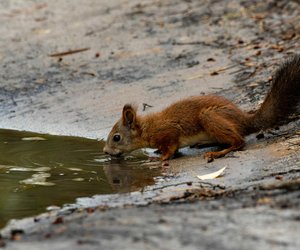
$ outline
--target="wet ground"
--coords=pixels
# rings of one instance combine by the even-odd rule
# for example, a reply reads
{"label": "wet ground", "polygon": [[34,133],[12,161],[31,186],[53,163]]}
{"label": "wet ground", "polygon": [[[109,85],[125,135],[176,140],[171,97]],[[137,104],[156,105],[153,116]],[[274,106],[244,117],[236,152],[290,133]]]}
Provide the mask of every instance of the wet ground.
{"label": "wet ground", "polygon": [[[300,6],[298,1],[192,1],[116,1],[32,1],[12,1],[5,0],[0,3],[0,33],[0,127],[61,135],[81,136],[93,139],[104,138],[111,126],[119,116],[122,106],[127,102],[136,102],[141,113],[155,111],[183,97],[212,93],[225,96],[247,110],[252,110],[261,102],[270,85],[271,73],[285,59],[299,51],[300,18]],[[262,134],[249,136],[245,149],[209,164],[202,159],[202,151],[187,149],[183,151],[184,156],[171,161],[169,167],[155,179],[155,184],[139,191],[126,194],[102,195],[77,199],[77,205],[69,205],[60,210],[19,221],[13,221],[1,231],[3,239],[0,243],[10,249],[19,249],[25,246],[31,249],[49,248],[51,243],[51,249],[79,248],[134,249],[148,248],[173,249],[185,247],[191,249],[298,249],[300,245],[299,238],[299,175],[300,171],[299,152],[299,118],[288,125]],[[227,166],[223,177],[207,182],[200,182],[195,175],[209,173]],[[123,167],[108,168],[106,176],[123,176]]]}

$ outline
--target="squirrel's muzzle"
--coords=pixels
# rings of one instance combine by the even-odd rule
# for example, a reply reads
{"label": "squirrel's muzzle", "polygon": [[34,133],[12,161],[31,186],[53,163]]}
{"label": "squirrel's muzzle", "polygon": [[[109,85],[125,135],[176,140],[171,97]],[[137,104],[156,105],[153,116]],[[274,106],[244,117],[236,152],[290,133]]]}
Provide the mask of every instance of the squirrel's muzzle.
{"label": "squirrel's muzzle", "polygon": [[105,145],[103,149],[103,151],[105,154],[109,154],[109,155],[118,157],[122,155],[123,151],[122,153],[119,149],[109,147],[108,145]]}

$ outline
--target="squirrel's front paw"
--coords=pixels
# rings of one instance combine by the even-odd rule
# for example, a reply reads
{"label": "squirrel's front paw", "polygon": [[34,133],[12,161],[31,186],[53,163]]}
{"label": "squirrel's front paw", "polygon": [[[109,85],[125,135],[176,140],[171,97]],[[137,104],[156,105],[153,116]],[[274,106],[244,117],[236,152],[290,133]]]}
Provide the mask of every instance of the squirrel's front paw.
{"label": "squirrel's front paw", "polygon": [[208,164],[209,163],[213,161],[214,161],[215,156],[215,152],[208,152],[204,154],[204,158],[207,159]]}

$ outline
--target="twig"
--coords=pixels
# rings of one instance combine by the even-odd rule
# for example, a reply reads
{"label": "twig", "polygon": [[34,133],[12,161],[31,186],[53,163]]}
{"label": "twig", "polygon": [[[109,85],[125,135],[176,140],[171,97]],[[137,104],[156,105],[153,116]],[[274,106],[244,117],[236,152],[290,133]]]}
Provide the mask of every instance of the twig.
{"label": "twig", "polygon": [[300,188],[300,179],[295,179],[297,180],[291,180],[287,181],[277,182],[269,184],[264,184],[259,186],[260,189],[263,190],[268,190],[281,189],[292,190],[296,190]]}
{"label": "twig", "polygon": [[226,189],[226,187],[222,185],[217,184],[213,184],[209,182],[201,181],[197,183],[201,184],[200,185],[201,188],[202,186],[202,184],[207,185],[213,188],[214,190],[215,188],[224,189],[222,190]]}
{"label": "twig", "polygon": [[223,72],[229,69],[236,67],[238,65],[231,65],[229,66],[220,68],[213,71],[207,74],[200,74],[187,78],[187,80],[193,80],[195,79],[204,77],[206,75],[216,75],[221,72]]}
{"label": "twig", "polygon": [[188,181],[184,182],[176,183],[173,184],[165,185],[161,187],[159,187],[152,189],[153,191],[158,190],[160,190],[166,188],[178,186],[183,185],[191,186],[194,184],[192,183],[198,184],[199,184],[199,185],[202,189],[204,184],[205,185],[209,186],[214,189],[217,188],[222,189],[222,190],[226,189],[226,187],[222,185],[209,183],[210,182],[201,181],[197,182]]}
{"label": "twig", "polygon": [[146,103],[143,103],[143,111],[147,110],[145,109],[147,108],[149,108],[154,107]]}
{"label": "twig", "polygon": [[89,48],[83,48],[79,49],[71,50],[67,51],[58,53],[54,53],[47,56],[54,57],[61,57],[77,53],[83,52],[91,49]]}
{"label": "twig", "polygon": [[86,75],[88,75],[94,77],[96,76],[96,73],[92,72],[81,72],[81,74]]}
{"label": "twig", "polygon": [[173,40],[172,45],[202,45],[207,46],[211,46],[213,45],[206,42],[202,41],[198,41],[182,42],[174,41]]}
{"label": "twig", "polygon": [[175,183],[173,184],[165,185],[161,187],[159,187],[152,189],[152,191],[164,189],[165,188],[178,186],[183,185],[191,186],[193,183],[192,181],[188,181],[186,182]]}

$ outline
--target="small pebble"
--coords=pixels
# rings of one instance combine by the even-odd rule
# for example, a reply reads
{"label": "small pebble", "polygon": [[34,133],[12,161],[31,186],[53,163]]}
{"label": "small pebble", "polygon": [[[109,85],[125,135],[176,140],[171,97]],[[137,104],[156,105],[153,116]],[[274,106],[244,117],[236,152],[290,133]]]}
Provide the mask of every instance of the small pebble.
{"label": "small pebble", "polygon": [[56,219],[52,224],[56,225],[57,224],[62,224],[64,221],[63,217],[57,217]]}
{"label": "small pebble", "polygon": [[167,161],[166,161],[162,163],[163,168],[164,167],[169,166],[169,162]]}
{"label": "small pebble", "polygon": [[21,240],[22,236],[20,235],[24,234],[24,231],[21,229],[15,229],[11,230],[11,240],[17,241]]}

